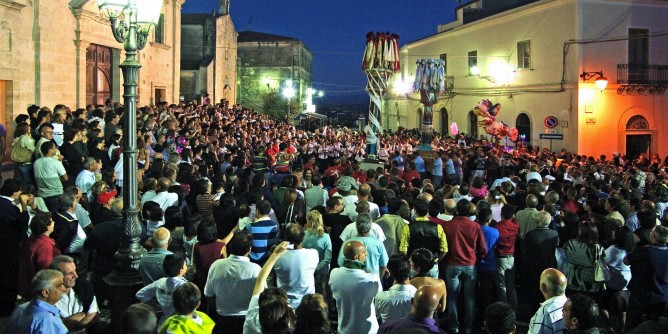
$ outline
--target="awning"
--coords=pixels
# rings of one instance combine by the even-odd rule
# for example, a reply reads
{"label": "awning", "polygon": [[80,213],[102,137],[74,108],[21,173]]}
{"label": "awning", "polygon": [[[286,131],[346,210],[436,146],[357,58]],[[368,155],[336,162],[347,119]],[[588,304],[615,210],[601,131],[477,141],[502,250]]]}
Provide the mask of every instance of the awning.
{"label": "awning", "polygon": [[323,120],[327,119],[327,116],[320,114],[312,112],[303,112],[298,115],[298,116],[307,117],[311,117]]}

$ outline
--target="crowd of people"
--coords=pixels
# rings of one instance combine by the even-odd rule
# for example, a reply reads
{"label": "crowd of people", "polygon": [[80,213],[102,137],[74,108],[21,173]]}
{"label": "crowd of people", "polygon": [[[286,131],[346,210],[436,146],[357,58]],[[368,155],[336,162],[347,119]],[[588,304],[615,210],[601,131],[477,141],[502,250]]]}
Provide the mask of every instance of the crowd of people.
{"label": "crowd of people", "polygon": [[[137,114],[137,179],[142,232],[140,242],[147,251],[138,265],[143,287],[136,294],[137,303],[126,309],[118,325],[122,333],[385,333],[417,328],[430,333],[515,333],[517,315],[530,315],[528,333],[598,333],[601,328],[614,333],[650,333],[668,329],[668,180],[666,176],[668,161],[656,156],[631,159],[617,153],[596,157],[521,145],[508,147],[480,138],[434,134],[430,157],[419,153],[420,135],[417,131],[378,134],[377,161],[365,161],[366,134],[335,127],[306,131],[222,100],[217,104],[181,103],[142,107]],[[0,258],[6,273],[0,277],[0,316],[9,317],[9,332],[93,333],[99,321],[99,308],[110,308],[111,289],[103,279],[114,270],[123,232],[123,130],[124,107],[109,101],[103,105],[74,110],[60,104],[53,108],[33,106],[17,117],[11,151],[16,173],[0,186]]]}

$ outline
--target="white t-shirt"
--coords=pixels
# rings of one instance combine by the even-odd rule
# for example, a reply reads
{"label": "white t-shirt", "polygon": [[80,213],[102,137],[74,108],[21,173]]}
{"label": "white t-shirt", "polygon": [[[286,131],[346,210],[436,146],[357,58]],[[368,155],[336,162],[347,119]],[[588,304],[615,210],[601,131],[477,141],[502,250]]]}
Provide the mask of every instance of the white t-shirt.
{"label": "white t-shirt", "polygon": [[[63,293],[61,298],[54,306],[59,309],[61,318],[67,318],[73,315],[78,313],[83,312],[83,305],[80,300],[76,295],[72,287],[68,293]],[[91,314],[99,312],[97,303],[95,298],[93,295],[93,300],[88,310],[87,314]],[[83,329],[79,331],[71,331],[68,333],[82,333],[85,331]]]}
{"label": "white t-shirt", "polygon": [[[355,221],[347,225],[342,232],[339,238],[344,242],[351,238],[359,236],[358,235]],[[372,228],[369,236],[376,238],[383,242],[387,239],[382,229],[376,222],[372,223]]]}

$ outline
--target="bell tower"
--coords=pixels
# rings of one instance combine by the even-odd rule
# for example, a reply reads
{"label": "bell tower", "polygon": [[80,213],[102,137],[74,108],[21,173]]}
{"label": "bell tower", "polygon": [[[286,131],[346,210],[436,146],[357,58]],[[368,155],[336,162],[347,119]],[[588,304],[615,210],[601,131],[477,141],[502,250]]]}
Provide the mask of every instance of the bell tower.
{"label": "bell tower", "polygon": [[230,0],[218,0],[219,6],[218,15],[227,15],[231,13],[229,13],[230,7]]}

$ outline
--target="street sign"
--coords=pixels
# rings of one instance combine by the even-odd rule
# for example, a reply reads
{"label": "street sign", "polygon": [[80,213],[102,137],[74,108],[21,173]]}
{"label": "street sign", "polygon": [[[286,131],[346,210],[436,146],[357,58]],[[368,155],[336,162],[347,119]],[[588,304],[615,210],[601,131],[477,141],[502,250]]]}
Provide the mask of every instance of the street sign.
{"label": "street sign", "polygon": [[563,140],[563,134],[539,134],[540,139],[561,140]]}
{"label": "street sign", "polygon": [[546,134],[555,134],[557,133],[557,129],[553,129],[547,128],[549,129],[545,129],[544,132]]}
{"label": "street sign", "polygon": [[557,118],[554,116],[547,116],[544,121],[544,125],[548,128],[555,128],[558,124],[559,123]]}

